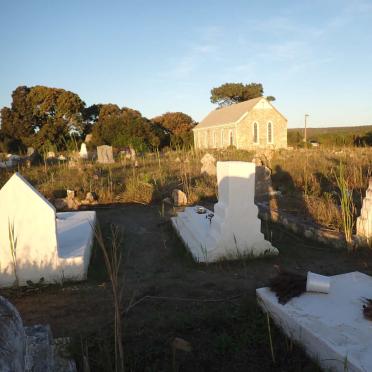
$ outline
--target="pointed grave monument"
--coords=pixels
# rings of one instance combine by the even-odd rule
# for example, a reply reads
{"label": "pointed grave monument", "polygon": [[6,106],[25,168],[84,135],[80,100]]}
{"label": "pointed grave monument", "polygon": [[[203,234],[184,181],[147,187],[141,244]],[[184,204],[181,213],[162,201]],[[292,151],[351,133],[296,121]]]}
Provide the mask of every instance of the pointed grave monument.
{"label": "pointed grave monument", "polygon": [[30,281],[37,283],[43,278],[45,282],[53,283],[65,280],[82,280],[86,278],[90,258],[93,239],[93,229],[96,218],[94,211],[56,213],[54,206],[19,174],[15,173],[2,188],[0,194],[0,287],[10,286],[17,284],[23,285]]}
{"label": "pointed grave monument", "polygon": [[210,262],[222,259],[232,259],[247,255],[257,256],[278,254],[278,250],[272,246],[270,242],[265,240],[263,235],[260,231],[261,222],[258,218],[258,208],[254,203],[255,181],[255,163],[231,161],[229,162],[217,162],[218,202],[214,207],[214,213],[200,206],[185,208],[184,212],[179,212],[176,217],[172,217],[172,224],[183,241],[192,254],[195,260],[201,262]]}
{"label": "pointed grave monument", "polygon": [[79,154],[81,159],[88,159],[88,153],[86,143],[83,142],[81,145],[80,151]]}

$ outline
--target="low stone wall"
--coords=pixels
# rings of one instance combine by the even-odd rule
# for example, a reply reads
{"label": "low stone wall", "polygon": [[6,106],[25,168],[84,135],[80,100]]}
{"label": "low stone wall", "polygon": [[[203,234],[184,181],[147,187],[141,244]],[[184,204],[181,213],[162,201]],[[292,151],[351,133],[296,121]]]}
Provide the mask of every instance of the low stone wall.
{"label": "low stone wall", "polygon": [[[336,248],[347,248],[347,244],[344,237],[344,234],[333,230],[327,229],[319,225],[305,222],[297,217],[281,211],[270,208],[268,204],[263,202],[258,202],[257,205],[259,209],[259,213],[258,215],[261,220],[276,223],[288,230],[307,239],[315,241],[323,244],[332,246]],[[355,245],[362,245],[361,240],[354,236],[354,241]]]}

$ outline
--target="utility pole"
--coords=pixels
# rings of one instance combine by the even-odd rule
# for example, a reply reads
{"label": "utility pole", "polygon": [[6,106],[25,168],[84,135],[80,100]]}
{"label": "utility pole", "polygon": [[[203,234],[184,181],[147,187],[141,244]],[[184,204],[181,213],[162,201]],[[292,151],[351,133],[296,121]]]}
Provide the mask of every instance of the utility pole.
{"label": "utility pole", "polygon": [[306,145],[307,143],[307,119],[310,115],[309,114],[305,114],[305,118],[304,125],[305,123],[304,132],[304,141]]}

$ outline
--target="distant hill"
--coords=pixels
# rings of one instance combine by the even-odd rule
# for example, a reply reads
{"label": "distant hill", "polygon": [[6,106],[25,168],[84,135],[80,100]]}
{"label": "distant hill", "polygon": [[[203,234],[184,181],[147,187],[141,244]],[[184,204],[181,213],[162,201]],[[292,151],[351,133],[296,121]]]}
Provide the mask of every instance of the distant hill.
{"label": "distant hill", "polygon": [[[362,126],[336,127],[314,128],[307,128],[307,141],[313,140],[325,145],[337,146],[348,145],[354,145],[359,146],[372,145],[372,125],[366,125]],[[288,128],[288,144],[291,146],[298,145],[302,142],[304,135],[304,128]]]}

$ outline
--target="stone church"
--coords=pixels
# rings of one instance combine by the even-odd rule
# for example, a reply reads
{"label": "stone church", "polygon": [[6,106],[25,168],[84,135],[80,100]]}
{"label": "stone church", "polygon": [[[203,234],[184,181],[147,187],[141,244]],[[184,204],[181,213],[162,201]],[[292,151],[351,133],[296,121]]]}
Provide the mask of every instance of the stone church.
{"label": "stone church", "polygon": [[260,97],[214,110],[207,115],[193,130],[195,148],[203,149],[210,148],[224,148],[232,146],[238,149],[252,150],[257,149],[278,149],[287,147],[287,119],[264,97]]}

